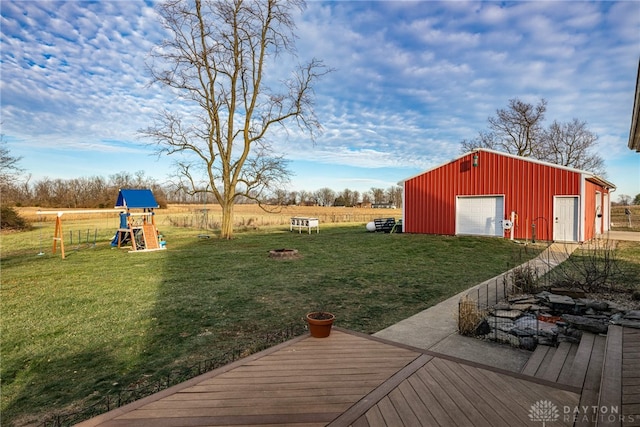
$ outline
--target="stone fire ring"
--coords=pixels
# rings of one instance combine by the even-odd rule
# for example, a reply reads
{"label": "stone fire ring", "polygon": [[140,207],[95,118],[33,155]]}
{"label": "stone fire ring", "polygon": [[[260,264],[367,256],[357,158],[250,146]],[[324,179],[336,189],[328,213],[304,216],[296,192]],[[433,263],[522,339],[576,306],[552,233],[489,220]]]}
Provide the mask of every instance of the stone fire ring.
{"label": "stone fire ring", "polygon": [[284,249],[278,249],[270,250],[269,252],[269,256],[270,258],[281,259],[293,259],[298,257],[298,250],[294,249],[286,249],[282,248]]}

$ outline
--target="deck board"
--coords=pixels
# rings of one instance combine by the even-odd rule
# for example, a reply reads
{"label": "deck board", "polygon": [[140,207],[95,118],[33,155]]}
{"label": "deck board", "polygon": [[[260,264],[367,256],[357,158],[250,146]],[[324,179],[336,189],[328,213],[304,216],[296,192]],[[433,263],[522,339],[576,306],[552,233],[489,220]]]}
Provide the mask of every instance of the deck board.
{"label": "deck board", "polygon": [[539,369],[548,352],[550,351],[551,347],[543,345],[538,345],[532,355],[527,362],[523,368],[522,373],[531,376],[535,376]]}
{"label": "deck board", "polygon": [[[599,398],[599,392],[602,374],[603,365],[605,353],[606,337],[598,335],[594,337],[594,343],[585,376],[579,407],[597,407]],[[580,427],[595,426],[595,422],[591,416],[579,416],[575,423],[575,427]]]}
{"label": "deck board", "polygon": [[[467,362],[448,356],[412,348],[337,328],[328,339],[301,337],[231,364],[144,399],[81,423],[81,427],[146,426],[234,426],[242,425],[314,427],[319,426],[343,427],[412,426],[531,426],[530,414],[533,403],[548,399],[558,406],[578,404],[580,397],[578,389],[515,373]],[[571,425],[557,419],[553,426]]]}
{"label": "deck board", "polygon": [[583,333],[576,353],[574,359],[568,384],[571,385],[582,388],[591,356],[595,340],[596,335],[589,333]]}
{"label": "deck board", "polygon": [[[598,406],[607,408],[620,407],[622,404],[622,370],[623,348],[623,328],[620,326],[612,325],[608,327],[607,338],[607,342],[602,372]],[[620,418],[608,423],[613,427],[622,425]]]}
{"label": "deck board", "polygon": [[564,366],[568,359],[569,354],[571,349],[571,344],[567,342],[561,342],[556,349],[545,372],[542,374],[541,378],[551,381],[557,381]]}
{"label": "deck board", "polygon": [[622,423],[622,427],[635,427],[640,426],[640,330],[628,328],[624,328],[622,336],[622,412],[625,416]]}
{"label": "deck board", "polygon": [[249,358],[236,364],[233,368],[219,372],[213,371],[187,383],[184,387],[155,399],[151,398],[134,406],[120,408],[119,413],[92,425],[101,426],[135,424],[170,419],[177,424],[181,422],[191,425],[249,424],[267,422],[283,425],[291,423],[318,421],[325,426],[422,354],[417,352],[334,330],[329,338],[319,339],[309,337],[291,342],[261,356]]}
{"label": "deck board", "polygon": [[577,352],[579,345],[571,343],[568,353],[564,364],[557,379],[558,383],[570,385],[572,378],[571,376]]}

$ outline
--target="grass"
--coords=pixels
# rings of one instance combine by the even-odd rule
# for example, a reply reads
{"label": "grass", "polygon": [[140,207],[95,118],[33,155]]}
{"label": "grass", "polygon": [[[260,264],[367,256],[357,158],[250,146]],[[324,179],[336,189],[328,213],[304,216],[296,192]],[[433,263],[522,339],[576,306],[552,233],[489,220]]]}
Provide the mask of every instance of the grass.
{"label": "grass", "polygon": [[[235,348],[246,354],[254,351],[256,337],[300,323],[306,312],[320,309],[334,312],[339,326],[371,334],[527,260],[539,251],[503,239],[367,233],[362,224],[322,226],[320,234],[289,233],[288,226],[241,232],[231,241],[197,238],[198,230],[162,226],[169,250],[149,253],[129,253],[124,249],[110,248],[108,233],[100,232],[97,245],[78,244],[79,251],[67,243],[66,260],[51,254],[50,228],[2,235],[1,347],[2,425],[19,425],[39,420],[51,412],[82,407],[97,397],[161,375],[171,369],[219,356]],[[301,256],[294,260],[273,260],[267,256],[269,249],[296,248]],[[65,224],[65,231],[91,226],[83,222]],[[37,256],[43,245],[45,254]]]}

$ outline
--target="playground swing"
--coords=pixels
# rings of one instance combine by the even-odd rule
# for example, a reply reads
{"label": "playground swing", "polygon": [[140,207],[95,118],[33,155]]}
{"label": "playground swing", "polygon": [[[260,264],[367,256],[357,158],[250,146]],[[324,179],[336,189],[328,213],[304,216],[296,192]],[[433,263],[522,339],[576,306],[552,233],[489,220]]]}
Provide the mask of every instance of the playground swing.
{"label": "playground swing", "polygon": [[[154,209],[159,207],[151,191],[147,189],[121,189],[114,209],[60,211],[38,211],[38,215],[56,214],[55,231],[54,231],[52,252],[55,254],[59,245],[61,252],[61,258],[65,260],[65,253],[62,223],[62,218],[65,213],[72,214],[106,213],[115,212],[120,213],[120,225],[111,243],[112,246],[122,247],[123,244],[130,243],[132,248],[131,252],[152,251],[165,249],[165,243],[159,234],[154,221]],[[131,212],[130,209],[144,209],[139,213]],[[39,255],[44,255],[41,248]],[[41,230],[41,242],[42,240],[42,228]]]}

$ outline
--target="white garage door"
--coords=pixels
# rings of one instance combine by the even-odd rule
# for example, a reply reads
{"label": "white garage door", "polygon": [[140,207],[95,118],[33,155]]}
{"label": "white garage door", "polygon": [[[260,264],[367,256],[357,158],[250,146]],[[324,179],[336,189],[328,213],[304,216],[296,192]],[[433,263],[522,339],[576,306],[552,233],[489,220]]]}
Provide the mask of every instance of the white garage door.
{"label": "white garage door", "polygon": [[456,234],[491,236],[503,236],[502,222],[504,213],[504,196],[474,196],[472,197],[458,197],[456,211]]}

